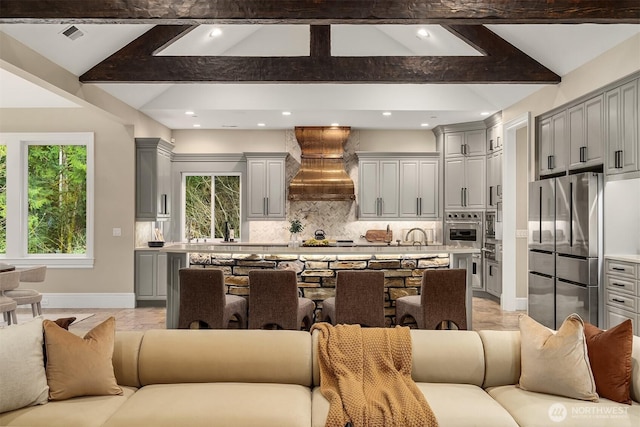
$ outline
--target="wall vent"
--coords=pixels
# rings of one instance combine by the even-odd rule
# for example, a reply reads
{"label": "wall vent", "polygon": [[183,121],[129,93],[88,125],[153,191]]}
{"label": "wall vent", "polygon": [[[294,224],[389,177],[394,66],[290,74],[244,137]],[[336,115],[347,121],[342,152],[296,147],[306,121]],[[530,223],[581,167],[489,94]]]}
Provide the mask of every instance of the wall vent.
{"label": "wall vent", "polygon": [[63,29],[62,34],[68,38],[73,41],[83,36],[84,34],[82,31],[75,26],[71,25],[64,30]]}

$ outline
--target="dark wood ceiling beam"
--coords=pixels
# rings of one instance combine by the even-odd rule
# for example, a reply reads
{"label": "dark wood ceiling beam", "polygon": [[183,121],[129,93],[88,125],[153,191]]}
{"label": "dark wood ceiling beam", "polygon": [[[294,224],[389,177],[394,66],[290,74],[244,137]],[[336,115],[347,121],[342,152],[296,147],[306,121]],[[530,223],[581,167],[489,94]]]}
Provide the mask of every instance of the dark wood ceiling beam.
{"label": "dark wood ceiling beam", "polygon": [[220,23],[297,23],[318,24],[347,23],[356,24],[409,23],[460,24],[517,23],[640,23],[640,2],[633,0],[484,0],[475,1],[443,0],[268,0],[110,0],[2,0],[0,7],[0,22],[36,22],[47,23],[70,22],[141,22],[165,24],[213,22]]}
{"label": "dark wood ceiling beam", "polygon": [[163,56],[153,55],[159,47],[167,44],[191,30],[191,26],[157,26],[81,76],[80,80],[85,83],[112,82],[216,82],[341,83],[558,83],[561,78],[482,26],[453,26],[447,28],[464,39],[472,39],[484,56],[443,57],[415,56],[334,57],[329,55],[330,43],[330,28],[323,26],[311,28],[311,55],[303,57]]}

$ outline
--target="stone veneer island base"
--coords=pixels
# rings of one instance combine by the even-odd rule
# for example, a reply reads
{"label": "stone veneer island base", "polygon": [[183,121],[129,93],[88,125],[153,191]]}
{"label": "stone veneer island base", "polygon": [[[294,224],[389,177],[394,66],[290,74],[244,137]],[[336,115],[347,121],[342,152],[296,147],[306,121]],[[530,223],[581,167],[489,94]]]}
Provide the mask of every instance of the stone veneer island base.
{"label": "stone veneer island base", "polygon": [[423,270],[430,268],[467,268],[467,322],[471,326],[471,256],[479,250],[444,246],[389,246],[383,245],[344,247],[306,247],[292,248],[282,245],[176,244],[161,249],[168,254],[167,328],[176,328],[178,323],[179,293],[178,269],[185,267],[219,268],[224,271],[228,294],[249,296],[249,271],[253,269],[283,269],[294,270],[298,275],[298,286],[302,294],[316,303],[316,317],[320,315],[324,298],[335,296],[336,272],[342,270],[382,270],[385,274],[385,313],[387,326],[395,325],[395,300],[403,295],[419,295]]}

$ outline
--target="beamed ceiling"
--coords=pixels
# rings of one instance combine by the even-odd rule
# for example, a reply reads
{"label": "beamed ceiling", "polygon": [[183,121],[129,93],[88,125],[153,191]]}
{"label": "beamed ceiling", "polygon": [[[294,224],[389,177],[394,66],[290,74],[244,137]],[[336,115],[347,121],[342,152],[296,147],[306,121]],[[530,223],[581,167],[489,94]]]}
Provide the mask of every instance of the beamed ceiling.
{"label": "beamed ceiling", "polygon": [[[69,0],[47,1],[2,0],[2,22],[18,21],[35,23],[72,21],[107,22],[128,22],[132,21],[179,24],[157,26],[81,76],[80,80],[85,83],[112,82],[187,82],[386,83],[558,83],[561,78],[481,25],[500,22],[520,23],[639,22],[640,5],[639,1],[533,1],[527,0],[462,2],[458,1],[414,1],[284,0],[274,1],[196,0],[176,2],[172,0],[127,0],[121,1]],[[196,27],[198,22],[237,23],[310,23],[310,55],[302,57],[251,57],[155,56],[157,52]],[[373,24],[378,23],[438,23],[479,51],[483,56],[402,56],[335,57],[331,55],[331,23]]]}
{"label": "beamed ceiling", "polygon": [[[0,0],[0,24],[152,24],[156,26],[78,75],[81,82],[96,84],[194,83],[363,84],[526,84],[543,85],[560,83],[562,77],[486,27],[495,24],[640,24],[640,1],[580,0],[407,1],[315,0],[242,1],[234,0],[127,0],[109,1],[87,0]],[[332,54],[332,26],[345,24],[363,26],[386,24],[421,24],[438,25],[476,51],[476,56],[431,56],[427,55],[379,56],[340,56]],[[201,25],[309,25],[309,54],[293,56],[254,56],[163,54],[163,50],[187,36]]]}

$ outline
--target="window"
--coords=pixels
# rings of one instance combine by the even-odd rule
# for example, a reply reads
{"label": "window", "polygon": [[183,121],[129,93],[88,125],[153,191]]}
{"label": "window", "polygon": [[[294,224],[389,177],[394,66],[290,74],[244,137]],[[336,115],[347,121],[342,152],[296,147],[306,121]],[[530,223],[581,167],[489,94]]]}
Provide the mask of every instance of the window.
{"label": "window", "polygon": [[185,174],[183,184],[185,198],[184,203],[184,235],[185,239],[205,239],[224,238],[225,222],[229,222],[229,227],[234,229],[235,236],[240,236],[240,175],[232,175],[200,174],[196,175]]}
{"label": "window", "polygon": [[4,257],[6,261],[19,265],[38,263],[76,267],[92,266],[93,260],[93,133],[53,133],[31,134],[6,133],[0,135],[0,232],[0,257]]}

